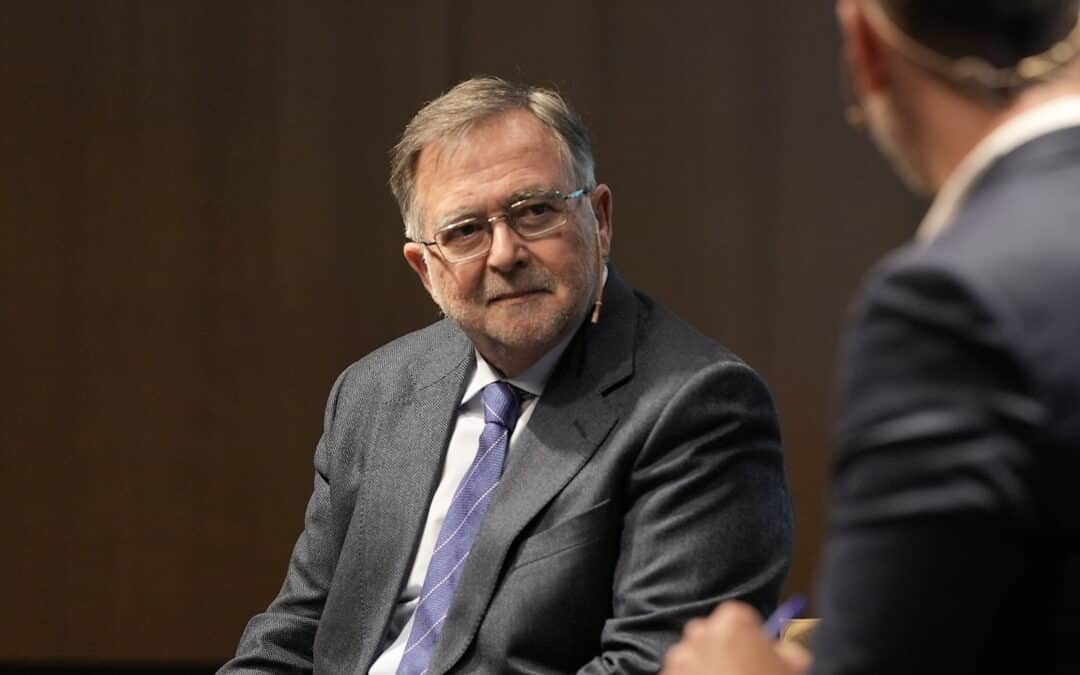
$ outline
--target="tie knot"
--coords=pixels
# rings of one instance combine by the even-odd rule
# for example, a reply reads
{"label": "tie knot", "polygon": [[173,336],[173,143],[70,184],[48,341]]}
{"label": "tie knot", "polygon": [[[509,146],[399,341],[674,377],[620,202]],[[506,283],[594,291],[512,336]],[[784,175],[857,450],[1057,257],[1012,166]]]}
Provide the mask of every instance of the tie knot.
{"label": "tie knot", "polygon": [[484,387],[481,393],[481,398],[484,410],[485,423],[489,424],[493,423],[501,426],[512,432],[520,411],[520,400],[516,390],[513,386],[503,381],[496,381]]}

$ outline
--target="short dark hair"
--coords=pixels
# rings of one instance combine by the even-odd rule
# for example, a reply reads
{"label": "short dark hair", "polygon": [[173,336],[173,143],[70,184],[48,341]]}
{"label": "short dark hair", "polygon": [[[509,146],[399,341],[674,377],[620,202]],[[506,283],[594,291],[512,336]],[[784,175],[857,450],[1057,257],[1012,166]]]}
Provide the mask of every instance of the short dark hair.
{"label": "short dark hair", "polygon": [[944,56],[954,58],[977,57],[998,68],[1013,68],[1024,58],[1044,52],[1069,35],[1077,23],[1080,0],[877,0],[898,28],[918,43]]}

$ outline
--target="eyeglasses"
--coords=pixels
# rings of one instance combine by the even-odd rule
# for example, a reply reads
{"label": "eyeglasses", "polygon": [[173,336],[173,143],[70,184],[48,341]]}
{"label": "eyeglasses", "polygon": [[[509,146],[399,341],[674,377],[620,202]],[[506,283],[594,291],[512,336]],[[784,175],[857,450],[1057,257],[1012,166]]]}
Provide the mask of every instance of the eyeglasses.
{"label": "eyeglasses", "polygon": [[489,217],[471,217],[445,225],[434,233],[432,241],[416,240],[427,247],[436,246],[443,258],[449,263],[460,263],[483,256],[490,250],[493,239],[493,224],[501,219],[524,240],[536,240],[563,226],[568,220],[569,202],[589,194],[593,188],[583,187],[568,194],[553,189],[529,195],[510,203],[503,212]]}

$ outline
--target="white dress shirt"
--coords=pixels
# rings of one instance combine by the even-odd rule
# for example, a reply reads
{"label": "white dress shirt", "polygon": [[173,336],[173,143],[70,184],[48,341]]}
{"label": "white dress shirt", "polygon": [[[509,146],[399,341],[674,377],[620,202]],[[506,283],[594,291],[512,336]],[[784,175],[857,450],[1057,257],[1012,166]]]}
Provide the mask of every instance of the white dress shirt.
{"label": "white dress shirt", "polygon": [[1058,130],[1080,125],[1080,96],[1073,95],[1057,98],[1029,110],[1000,126],[985,138],[970,152],[946,181],[919,228],[916,237],[919,242],[928,243],[938,236],[954,218],[966,200],[969,193],[978,181],[998,160],[1027,142]]}
{"label": "white dress shirt", "polygon": [[394,675],[400,663],[413,623],[413,615],[438,536],[449,508],[454,491],[468,470],[477,451],[484,424],[484,417],[479,394],[484,387],[493,382],[503,380],[531,395],[523,404],[509,444],[508,453],[513,451],[516,440],[527,423],[554,367],[565,350],[573,335],[573,331],[519,377],[504,378],[476,351],[476,365],[462,397],[439,483],[432,499],[412,569],[391,618],[390,635],[397,633],[395,639],[375,661],[369,671],[369,675]]}

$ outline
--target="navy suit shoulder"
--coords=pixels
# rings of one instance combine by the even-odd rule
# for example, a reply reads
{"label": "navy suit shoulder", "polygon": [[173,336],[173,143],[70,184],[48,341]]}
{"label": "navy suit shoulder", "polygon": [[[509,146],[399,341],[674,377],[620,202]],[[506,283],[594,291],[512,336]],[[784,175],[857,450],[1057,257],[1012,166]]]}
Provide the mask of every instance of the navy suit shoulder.
{"label": "navy suit shoulder", "polygon": [[[1080,313],[1075,296],[1080,280],[1080,129],[1068,129],[1045,136],[1018,149],[985,174],[956,218],[930,245],[912,244],[890,256],[869,275],[855,316],[852,344],[845,361],[849,373],[873,372],[875,364],[863,362],[854,343],[873,332],[860,329],[869,320],[906,315],[910,323],[948,331],[956,341],[967,339],[973,347],[993,352],[1001,366],[1013,369],[1013,374],[1046,409],[1041,425],[1060,442],[1071,443],[1080,435],[1080,396],[1076,377],[1080,370]],[[866,409],[853,399],[851,410]],[[854,417],[845,406],[845,424]]]}

